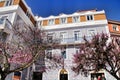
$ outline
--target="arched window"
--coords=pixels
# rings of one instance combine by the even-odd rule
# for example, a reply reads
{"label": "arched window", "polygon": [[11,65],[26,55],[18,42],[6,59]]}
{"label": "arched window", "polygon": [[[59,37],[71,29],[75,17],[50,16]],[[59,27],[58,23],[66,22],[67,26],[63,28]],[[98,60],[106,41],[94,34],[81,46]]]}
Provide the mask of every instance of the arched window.
{"label": "arched window", "polygon": [[21,72],[17,71],[18,72],[14,72],[14,75],[13,80],[21,80]]}
{"label": "arched window", "polygon": [[68,72],[64,69],[63,68],[60,72],[60,79],[58,80],[68,80]]}

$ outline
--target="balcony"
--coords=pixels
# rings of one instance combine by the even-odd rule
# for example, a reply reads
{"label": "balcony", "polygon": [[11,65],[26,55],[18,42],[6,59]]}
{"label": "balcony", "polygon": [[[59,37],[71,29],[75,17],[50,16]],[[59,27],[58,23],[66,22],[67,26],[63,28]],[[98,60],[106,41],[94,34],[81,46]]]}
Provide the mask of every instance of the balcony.
{"label": "balcony", "polygon": [[[65,38],[61,39],[60,43],[61,41],[61,44],[77,44],[84,43],[84,41],[83,37],[77,37],[79,38],[72,37],[70,38]],[[88,41],[92,39],[92,36],[86,36],[86,38]]]}
{"label": "balcony", "polygon": [[5,32],[9,34],[11,33],[12,26],[10,21],[8,19],[4,19],[0,18],[0,32],[2,29],[4,33]]}

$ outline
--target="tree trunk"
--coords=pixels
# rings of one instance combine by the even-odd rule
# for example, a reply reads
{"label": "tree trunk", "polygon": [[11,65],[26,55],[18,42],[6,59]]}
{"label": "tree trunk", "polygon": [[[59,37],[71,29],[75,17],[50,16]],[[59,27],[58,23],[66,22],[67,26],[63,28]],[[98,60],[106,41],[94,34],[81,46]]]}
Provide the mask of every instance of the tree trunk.
{"label": "tree trunk", "polygon": [[3,73],[1,75],[1,79],[0,80],[5,80],[5,79],[7,75]]}
{"label": "tree trunk", "polygon": [[115,74],[117,73],[110,73],[118,80],[120,80],[120,78]]}

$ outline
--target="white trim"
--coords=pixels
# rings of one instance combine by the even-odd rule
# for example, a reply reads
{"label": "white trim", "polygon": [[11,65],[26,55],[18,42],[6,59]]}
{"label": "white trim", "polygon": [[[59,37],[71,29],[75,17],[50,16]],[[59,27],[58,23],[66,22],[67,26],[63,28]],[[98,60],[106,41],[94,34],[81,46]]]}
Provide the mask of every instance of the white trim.
{"label": "white trim", "polygon": [[[67,17],[61,17],[59,21],[60,21],[60,24],[66,24],[67,22]],[[65,22],[62,21],[62,19],[65,19]]]}
{"label": "white trim", "polygon": [[30,19],[24,12],[20,6],[19,6],[17,10],[17,13],[21,18],[27,25],[34,26],[34,25]]}
{"label": "white trim", "polygon": [[[94,36],[92,35],[96,34],[97,31],[96,28],[91,28],[87,29],[87,36]],[[92,32],[92,33],[91,34],[91,32]],[[90,34],[89,35],[89,33],[90,33]]]}
{"label": "white trim", "polygon": [[[4,6],[8,6],[12,5],[12,0],[5,0]],[[5,4],[8,2],[8,5]]]}
{"label": "white trim", "polygon": [[0,2],[4,1],[6,0],[0,0]]}
{"label": "white trim", "polygon": [[16,15],[16,12],[14,12],[10,22],[12,23],[10,24],[14,24],[15,19]]}
{"label": "white trim", "polygon": [[[76,23],[80,22],[80,16],[79,15],[77,16],[72,16],[72,23]],[[75,20],[76,17],[78,17],[78,21],[76,22],[75,22],[74,18]]]}
{"label": "white trim", "polygon": [[27,10],[25,14],[26,14],[27,17],[28,15],[29,19],[31,15],[29,10]]}
{"label": "white trim", "polygon": [[7,13],[13,12],[17,10],[19,6],[17,5],[13,5],[11,6],[1,7],[0,10],[0,14],[4,13],[2,14]]}
{"label": "white trim", "polygon": [[[48,25],[54,25],[55,23],[55,19],[49,19],[47,23]],[[50,21],[52,21],[52,24],[51,23]]]}
{"label": "white trim", "polygon": [[[68,41],[63,40],[68,38],[68,33],[65,31],[61,31],[60,34],[60,39],[62,40],[61,43],[66,43]],[[61,36],[62,36],[62,37],[61,38]]]}
{"label": "white trim", "polygon": [[[77,30],[74,30],[73,35],[74,33],[74,36],[73,37],[75,42],[82,42],[78,39],[84,36],[83,35],[80,29]],[[75,34],[76,32],[77,34],[77,40],[75,40]]]}
{"label": "white trim", "polygon": [[33,13],[32,12],[31,8],[26,4],[25,0],[22,0],[22,1],[25,5],[32,16],[36,21],[36,18],[35,18]]}
{"label": "white trim", "polygon": [[67,24],[53,25],[52,27],[48,26],[43,27],[45,26],[42,27],[46,30],[60,29],[73,28],[77,27],[81,27],[86,26],[86,27],[93,26],[98,25],[96,26],[103,25],[107,25],[107,20],[100,20],[98,21],[91,21],[83,22],[75,23]]}
{"label": "white trim", "polygon": [[38,21],[38,26],[42,26],[43,25],[43,21]]}
{"label": "white trim", "polygon": [[0,15],[0,19],[1,18],[6,16],[8,20],[9,14],[3,14],[5,15]]}
{"label": "white trim", "polygon": [[[94,12],[92,11],[80,12],[76,12],[72,14],[64,14],[56,16],[52,16],[52,18],[58,18],[66,17],[79,16],[85,15],[89,15],[93,14],[91,15],[100,14],[104,14],[105,12],[103,9],[102,11],[98,11]],[[46,20],[51,19],[50,15],[49,17],[43,18],[45,17],[41,17],[37,18],[37,21],[42,20]]]}
{"label": "white trim", "polygon": [[112,24],[112,27],[113,31],[119,31],[118,25]]}
{"label": "white trim", "polygon": [[[88,14],[90,15],[86,15],[86,21],[94,21],[94,15],[92,14]],[[88,20],[88,16],[90,19],[92,16],[92,19]]]}

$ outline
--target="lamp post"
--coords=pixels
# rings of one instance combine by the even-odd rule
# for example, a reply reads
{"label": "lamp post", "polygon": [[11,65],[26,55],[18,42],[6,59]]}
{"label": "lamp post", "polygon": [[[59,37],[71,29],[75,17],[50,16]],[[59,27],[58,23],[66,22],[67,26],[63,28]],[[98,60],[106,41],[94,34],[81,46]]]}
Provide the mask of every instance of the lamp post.
{"label": "lamp post", "polygon": [[62,68],[60,72],[60,80],[68,80],[68,74],[65,68],[65,67],[64,63],[65,65],[64,60],[66,57],[66,51],[64,47],[62,50],[61,48],[62,61]]}

